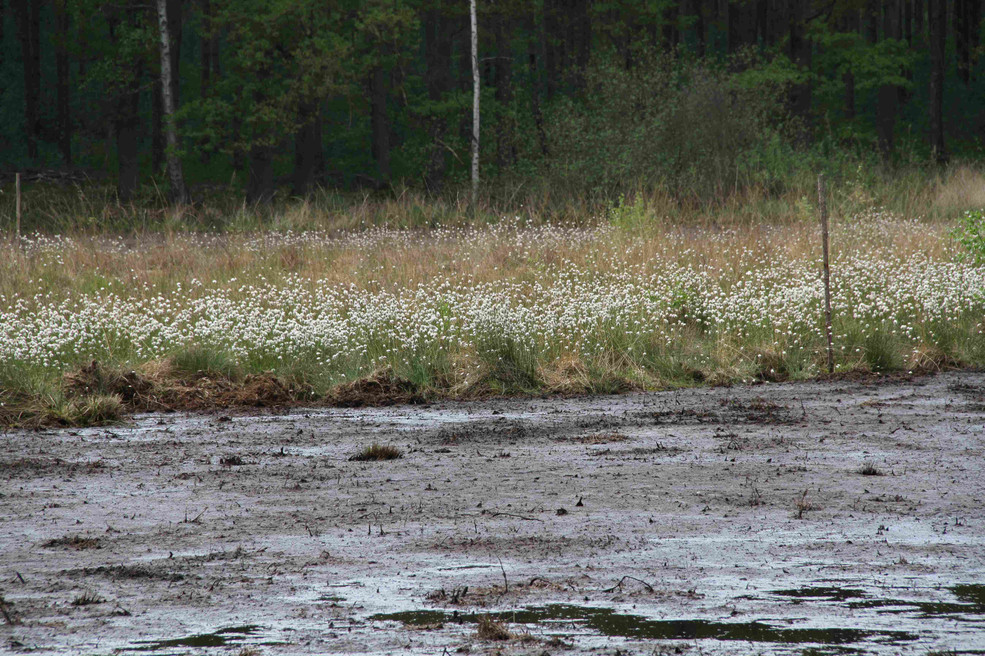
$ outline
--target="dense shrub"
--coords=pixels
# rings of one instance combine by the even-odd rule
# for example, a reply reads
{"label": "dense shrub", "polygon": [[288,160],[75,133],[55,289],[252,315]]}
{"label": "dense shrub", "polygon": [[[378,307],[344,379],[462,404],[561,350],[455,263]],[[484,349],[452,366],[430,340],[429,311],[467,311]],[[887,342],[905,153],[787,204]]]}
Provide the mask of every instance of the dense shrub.
{"label": "dense shrub", "polygon": [[611,57],[597,59],[588,71],[583,96],[559,98],[550,108],[548,123],[550,154],[547,174],[561,184],[612,194],[628,186],[659,186],[679,197],[705,198],[752,184],[770,187],[789,173],[793,151],[782,135],[782,87],[754,85],[711,61],[685,61],[664,56],[652,56],[628,71]]}

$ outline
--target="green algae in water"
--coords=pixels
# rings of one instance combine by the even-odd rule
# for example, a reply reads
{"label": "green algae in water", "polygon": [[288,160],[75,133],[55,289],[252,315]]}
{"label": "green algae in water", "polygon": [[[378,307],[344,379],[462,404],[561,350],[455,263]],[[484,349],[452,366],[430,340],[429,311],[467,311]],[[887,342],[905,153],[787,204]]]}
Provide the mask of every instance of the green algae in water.
{"label": "green algae in water", "polygon": [[147,651],[183,647],[222,647],[228,644],[237,642],[248,636],[257,632],[260,627],[253,625],[222,628],[212,633],[194,635],[178,638],[151,642],[139,643],[143,645],[133,649],[139,651]]}
{"label": "green algae in water", "polygon": [[954,616],[955,620],[976,621],[983,621],[978,618],[967,619],[959,616],[980,615],[985,614],[985,585],[975,584],[963,584],[948,588],[958,601],[929,601],[871,598],[863,590],[854,588],[826,587],[807,587],[798,589],[778,590],[771,593],[779,596],[790,597],[793,603],[803,603],[803,601],[819,601],[846,602],[845,607],[856,610],[872,609],[879,613],[899,614],[916,613],[925,618],[945,616]]}
{"label": "green algae in water", "polygon": [[[743,641],[792,644],[807,643],[835,645],[871,641],[890,643],[914,641],[919,637],[904,631],[881,631],[844,628],[795,628],[779,627],[761,622],[732,623],[703,620],[656,620],[636,615],[619,613],[612,609],[558,604],[539,607],[531,607],[522,610],[487,614],[497,621],[519,624],[535,624],[547,622],[567,621],[577,623],[607,636],[646,639],[679,640],[713,639],[725,641]],[[420,610],[372,616],[368,619],[397,621],[410,625],[424,625],[455,621],[474,623],[478,621],[478,615],[450,614],[442,611]]]}
{"label": "green algae in water", "polygon": [[799,599],[830,601],[844,601],[857,598],[863,598],[866,596],[864,591],[860,589],[833,587],[808,587],[796,589],[778,590],[772,594]]}

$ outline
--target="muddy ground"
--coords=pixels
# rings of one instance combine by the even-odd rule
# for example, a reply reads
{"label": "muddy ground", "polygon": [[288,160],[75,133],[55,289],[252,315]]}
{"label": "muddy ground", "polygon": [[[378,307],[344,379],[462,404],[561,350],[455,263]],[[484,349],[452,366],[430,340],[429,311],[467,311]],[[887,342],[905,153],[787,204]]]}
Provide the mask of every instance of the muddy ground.
{"label": "muddy ground", "polygon": [[[0,438],[0,651],[102,654],[549,653],[927,653],[937,650],[985,654],[985,374],[950,373],[911,381],[778,384],[569,400],[504,401],[368,410],[313,410],[261,416],[143,415],[123,427],[7,433]],[[400,447],[402,459],[357,463],[348,459],[372,442]]]}

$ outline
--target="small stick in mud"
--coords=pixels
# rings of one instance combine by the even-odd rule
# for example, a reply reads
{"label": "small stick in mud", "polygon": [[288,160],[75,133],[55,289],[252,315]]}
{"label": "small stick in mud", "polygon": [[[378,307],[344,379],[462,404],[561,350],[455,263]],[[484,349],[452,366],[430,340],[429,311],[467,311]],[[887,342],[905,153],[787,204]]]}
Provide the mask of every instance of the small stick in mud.
{"label": "small stick in mud", "polygon": [[504,581],[504,595],[509,592],[507,576],[503,565],[501,559],[497,556],[502,573]]}
{"label": "small stick in mud", "polygon": [[601,590],[603,592],[608,593],[613,592],[621,587],[623,582],[627,579],[633,580],[638,582],[645,586],[647,590],[651,593],[655,591],[652,585],[643,580],[636,577],[626,575],[621,578],[615,585],[610,588]]}

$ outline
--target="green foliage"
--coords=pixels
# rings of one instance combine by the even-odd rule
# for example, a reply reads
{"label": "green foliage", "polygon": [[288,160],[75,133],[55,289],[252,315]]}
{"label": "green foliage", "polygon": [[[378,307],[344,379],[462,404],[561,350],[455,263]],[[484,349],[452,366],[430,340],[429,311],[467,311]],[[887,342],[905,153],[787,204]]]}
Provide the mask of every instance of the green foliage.
{"label": "green foliage", "polygon": [[960,224],[953,233],[954,238],[963,250],[959,254],[959,260],[972,262],[976,265],[985,265],[985,210],[966,211],[961,219]]}
{"label": "green foliage", "polygon": [[581,99],[563,98],[552,107],[548,131],[552,157],[546,172],[562,184],[611,194],[629,186],[659,187],[683,198],[705,198],[752,184],[768,184],[786,168],[781,136],[771,119],[781,111],[779,93],[765,93],[748,78],[730,74],[724,67],[708,62],[692,62],[654,54],[631,70],[621,67],[613,57],[597,58],[587,73],[587,89]]}

